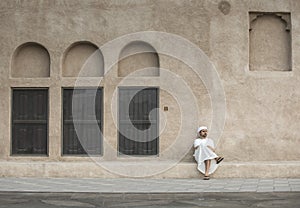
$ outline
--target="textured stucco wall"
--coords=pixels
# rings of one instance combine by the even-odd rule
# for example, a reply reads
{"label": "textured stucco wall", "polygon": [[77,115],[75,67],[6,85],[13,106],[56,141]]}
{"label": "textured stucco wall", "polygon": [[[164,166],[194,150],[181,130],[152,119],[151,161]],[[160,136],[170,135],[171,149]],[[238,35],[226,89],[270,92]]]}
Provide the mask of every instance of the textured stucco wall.
{"label": "textured stucco wall", "polygon": [[[170,0],[112,1],[46,0],[12,1],[6,0],[0,2],[0,35],[1,39],[0,56],[0,138],[0,161],[4,164],[0,170],[0,174],[6,176],[67,176],[114,177],[103,170],[99,171],[88,157],[61,156],[62,107],[61,88],[75,86],[76,78],[62,76],[63,59],[67,50],[72,44],[80,41],[89,42],[99,47],[123,35],[144,31],[159,31],[175,34],[187,39],[203,51],[215,67],[220,77],[226,97],[226,113],[224,129],[218,129],[223,132],[217,142],[217,148],[226,158],[215,177],[300,177],[300,155],[299,151],[300,141],[300,67],[300,54],[298,49],[300,45],[300,2],[296,0],[229,0],[224,3],[220,0],[196,0],[192,1]],[[11,130],[11,87],[49,87],[49,157],[31,156],[10,156]],[[291,71],[249,71],[249,12],[288,12],[291,17]],[[197,123],[182,119],[180,113],[181,109],[175,98],[168,92],[162,89],[160,93],[160,109],[167,105],[169,109],[165,114],[167,122],[160,138],[160,153],[164,152],[176,137],[182,122],[188,123],[189,133],[183,136],[190,145],[196,135],[195,130],[199,124],[211,125],[213,112],[209,93],[201,79],[185,63],[163,54],[158,54],[161,68],[167,69],[185,81],[196,98],[199,109]],[[104,147],[104,156],[99,160],[118,160],[116,152],[117,146],[117,130],[113,119],[111,106],[116,107],[115,88],[124,79],[118,76],[117,63],[110,70],[106,72],[100,83],[98,78],[88,78],[82,82],[81,86],[94,86],[99,84],[104,90],[104,135],[107,143]],[[12,76],[13,56],[16,49],[21,45],[28,42],[37,42],[48,50],[50,57],[50,76],[41,78],[17,78]],[[192,157],[192,150],[182,158],[183,163],[155,177],[197,177],[198,173]],[[150,85],[159,87],[161,82],[176,85],[170,77],[161,76],[146,80],[136,77],[131,78],[125,85],[145,86]],[[86,174],[75,169],[83,163]],[[257,171],[252,171],[256,163],[260,165]],[[184,106],[188,108],[191,103],[187,100]],[[104,53],[104,63],[109,63]],[[178,149],[173,149],[173,155],[177,154]],[[157,46],[165,43],[159,40]],[[141,162],[144,158],[139,158],[136,162]],[[155,158],[151,161],[156,165]],[[193,57],[193,53],[187,55]]]}

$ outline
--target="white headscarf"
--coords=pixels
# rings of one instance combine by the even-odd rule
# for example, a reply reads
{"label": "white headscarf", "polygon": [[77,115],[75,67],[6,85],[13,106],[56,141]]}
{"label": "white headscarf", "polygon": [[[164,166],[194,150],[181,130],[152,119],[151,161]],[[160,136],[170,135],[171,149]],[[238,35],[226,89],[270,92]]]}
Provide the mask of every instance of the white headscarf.
{"label": "white headscarf", "polygon": [[209,129],[205,126],[200,126],[198,129],[197,133],[198,131],[198,133],[202,130],[207,130]]}

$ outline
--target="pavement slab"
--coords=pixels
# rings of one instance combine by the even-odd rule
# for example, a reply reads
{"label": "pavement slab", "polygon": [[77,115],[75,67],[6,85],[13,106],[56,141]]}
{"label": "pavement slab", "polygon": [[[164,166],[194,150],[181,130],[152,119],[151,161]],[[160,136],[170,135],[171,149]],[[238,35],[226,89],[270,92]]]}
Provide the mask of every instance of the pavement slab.
{"label": "pavement slab", "polygon": [[122,178],[114,179],[92,178],[11,178],[0,178],[0,192],[51,192],[94,193],[186,193],[217,192],[298,192],[300,189],[300,179],[213,179],[209,180],[195,179],[144,179]]}

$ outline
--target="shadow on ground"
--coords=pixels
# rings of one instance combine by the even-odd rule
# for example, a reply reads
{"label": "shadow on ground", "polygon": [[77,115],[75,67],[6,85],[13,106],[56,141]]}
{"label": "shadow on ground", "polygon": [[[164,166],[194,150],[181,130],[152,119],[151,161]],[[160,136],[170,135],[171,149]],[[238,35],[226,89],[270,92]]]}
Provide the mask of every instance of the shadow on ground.
{"label": "shadow on ground", "polygon": [[64,207],[68,208],[72,207],[81,208],[90,208],[101,207],[105,208],[120,207],[132,207],[161,208],[182,207],[186,208],[203,207],[226,207],[237,208],[250,207],[271,208],[300,207],[300,192],[247,193],[172,193],[131,194],[112,194],[90,193],[30,193],[8,192],[2,192],[0,195],[0,207],[11,208],[27,207],[38,208],[44,207],[49,208]]}

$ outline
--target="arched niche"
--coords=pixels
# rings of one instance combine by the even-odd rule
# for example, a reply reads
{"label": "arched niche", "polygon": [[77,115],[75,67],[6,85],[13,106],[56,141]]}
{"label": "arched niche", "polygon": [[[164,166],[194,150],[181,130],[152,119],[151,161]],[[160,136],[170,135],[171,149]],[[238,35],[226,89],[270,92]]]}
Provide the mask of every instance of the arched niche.
{"label": "arched niche", "polygon": [[145,42],[141,41],[135,41],[128,44],[122,49],[119,57],[118,68],[118,76],[121,77],[125,77],[129,75],[131,76],[138,77],[146,77],[159,76],[159,57],[155,49],[149,44]]}
{"label": "arched niche", "polygon": [[65,77],[78,77],[76,76],[85,77],[102,77],[104,74],[104,63],[103,56],[99,48],[95,45],[89,42],[76,42],[69,47],[66,51],[64,55],[62,70],[62,75]]}
{"label": "arched niche", "polygon": [[290,15],[281,13],[250,13],[250,26],[249,31],[250,45],[249,58],[251,71],[291,71],[291,52]]}
{"label": "arched niche", "polygon": [[45,77],[49,77],[50,75],[50,56],[46,48],[41,45],[37,43],[32,42],[28,42],[21,45],[15,50],[12,60],[11,76],[13,77],[20,78],[26,78]]}

